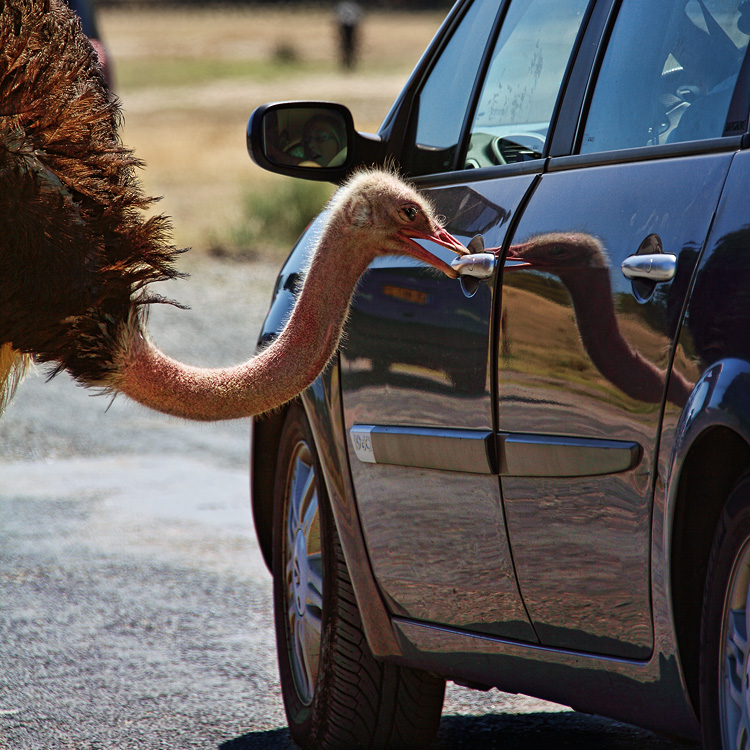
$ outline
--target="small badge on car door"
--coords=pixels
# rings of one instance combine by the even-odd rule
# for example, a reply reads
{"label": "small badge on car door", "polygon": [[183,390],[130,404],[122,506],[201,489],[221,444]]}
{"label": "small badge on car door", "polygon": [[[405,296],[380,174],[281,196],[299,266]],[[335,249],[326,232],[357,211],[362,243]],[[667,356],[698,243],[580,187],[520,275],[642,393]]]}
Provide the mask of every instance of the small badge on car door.
{"label": "small badge on car door", "polygon": [[375,457],[372,444],[371,432],[373,428],[372,426],[354,426],[350,432],[352,443],[357,457],[361,462],[376,463]]}

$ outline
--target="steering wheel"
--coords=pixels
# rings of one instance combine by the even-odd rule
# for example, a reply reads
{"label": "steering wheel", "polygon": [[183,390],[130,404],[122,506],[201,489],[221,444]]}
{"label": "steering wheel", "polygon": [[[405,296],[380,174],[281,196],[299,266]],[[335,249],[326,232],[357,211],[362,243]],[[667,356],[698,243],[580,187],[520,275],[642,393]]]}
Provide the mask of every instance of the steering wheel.
{"label": "steering wheel", "polygon": [[[527,160],[523,157],[538,158],[536,154],[541,154],[545,143],[545,138],[542,134],[526,132],[528,133],[512,133],[494,138],[490,144],[490,150],[493,158],[498,165],[502,165]],[[535,141],[539,143],[539,149],[526,145],[530,141]]]}

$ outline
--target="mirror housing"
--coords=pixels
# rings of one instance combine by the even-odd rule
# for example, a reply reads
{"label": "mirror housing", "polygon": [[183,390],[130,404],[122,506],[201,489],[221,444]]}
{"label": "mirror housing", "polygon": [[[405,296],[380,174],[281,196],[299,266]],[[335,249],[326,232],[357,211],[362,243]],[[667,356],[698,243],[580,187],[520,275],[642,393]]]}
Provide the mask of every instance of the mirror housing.
{"label": "mirror housing", "polygon": [[247,149],[254,162],[268,171],[304,179],[341,183],[356,166],[378,161],[381,143],[379,138],[360,134],[355,131],[351,112],[344,106],[333,102],[300,101],[265,104],[255,109],[249,118],[247,130]]}

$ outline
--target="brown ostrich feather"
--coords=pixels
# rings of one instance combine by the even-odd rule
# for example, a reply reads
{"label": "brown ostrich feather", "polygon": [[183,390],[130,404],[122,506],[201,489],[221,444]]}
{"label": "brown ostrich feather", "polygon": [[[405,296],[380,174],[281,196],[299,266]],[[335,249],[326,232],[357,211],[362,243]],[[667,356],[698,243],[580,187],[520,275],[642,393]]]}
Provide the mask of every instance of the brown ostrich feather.
{"label": "brown ostrich feather", "polygon": [[0,0],[0,345],[5,353],[0,380],[23,368],[9,363],[8,350],[54,364],[53,373],[66,369],[80,382],[94,385],[108,379],[113,369],[112,351],[126,321],[141,317],[145,304],[164,300],[144,290],[149,283],[179,276],[173,265],[178,252],[170,242],[171,224],[165,216],[146,218],[144,211],[154,200],[143,195],[136,173],[141,163],[119,139],[120,109],[117,100],[109,96],[95,54],[74,13],[60,0]]}

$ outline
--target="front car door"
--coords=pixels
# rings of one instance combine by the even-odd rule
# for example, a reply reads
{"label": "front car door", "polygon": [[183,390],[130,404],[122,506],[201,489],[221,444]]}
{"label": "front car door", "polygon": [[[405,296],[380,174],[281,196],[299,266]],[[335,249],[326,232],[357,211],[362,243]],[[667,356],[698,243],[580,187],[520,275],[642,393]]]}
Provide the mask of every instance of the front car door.
{"label": "front car door", "polygon": [[[423,267],[388,257],[374,263],[360,285],[354,301],[341,358],[342,389],[346,426],[351,436],[350,464],[363,529],[373,569],[394,615],[530,642],[537,640],[519,592],[509,548],[494,451],[496,426],[495,355],[496,278],[482,284],[473,293]],[[560,88],[586,16],[588,0],[514,0],[505,3],[483,2],[466,3],[452,35],[411,102],[415,118],[401,160],[412,174],[436,173],[419,181],[448,220],[448,229],[466,243],[479,234],[487,246],[501,247],[542,172],[544,146]],[[473,110],[483,129],[469,144],[462,136]],[[489,92],[501,78],[506,88],[479,98],[479,108],[472,103],[475,90]],[[491,168],[500,179],[487,179]],[[458,165],[461,174],[448,173]]]}

